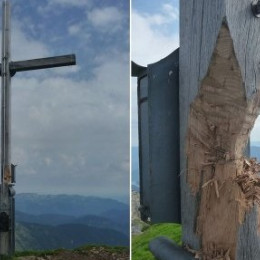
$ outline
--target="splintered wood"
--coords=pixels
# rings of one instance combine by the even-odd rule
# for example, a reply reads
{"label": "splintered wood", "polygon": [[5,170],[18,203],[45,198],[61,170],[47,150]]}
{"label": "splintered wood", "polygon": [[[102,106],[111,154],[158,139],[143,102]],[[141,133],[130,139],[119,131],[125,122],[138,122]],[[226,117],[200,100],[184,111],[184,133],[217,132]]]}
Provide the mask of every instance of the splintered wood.
{"label": "splintered wood", "polygon": [[185,249],[191,253],[194,254],[194,258],[196,259],[207,260],[230,260],[230,249],[229,249],[225,251],[222,249],[217,249],[215,245],[211,244],[209,249],[206,253],[201,250],[202,251],[197,251],[190,248],[188,247],[190,246],[185,246]]}
{"label": "splintered wood", "polygon": [[245,195],[246,202],[247,202],[249,207],[253,207],[252,206],[255,201],[260,207],[260,178],[258,174],[260,173],[260,164],[256,162],[258,161],[255,159],[249,159],[251,160],[244,159],[243,170],[241,174],[236,177],[235,181],[238,183],[242,190]]}
{"label": "splintered wood", "polygon": [[252,159],[243,159],[244,151],[247,144],[250,132],[258,115],[259,102],[257,97],[253,98],[251,102],[247,102],[242,75],[234,52],[232,39],[227,25],[223,24],[220,31],[207,75],[202,82],[198,95],[190,107],[189,124],[187,135],[187,180],[193,194],[198,200],[198,211],[195,232],[201,239],[201,245],[202,259],[226,259],[236,260],[237,237],[239,229],[254,202],[259,203],[260,199],[260,182],[257,174],[260,168],[256,161]]}

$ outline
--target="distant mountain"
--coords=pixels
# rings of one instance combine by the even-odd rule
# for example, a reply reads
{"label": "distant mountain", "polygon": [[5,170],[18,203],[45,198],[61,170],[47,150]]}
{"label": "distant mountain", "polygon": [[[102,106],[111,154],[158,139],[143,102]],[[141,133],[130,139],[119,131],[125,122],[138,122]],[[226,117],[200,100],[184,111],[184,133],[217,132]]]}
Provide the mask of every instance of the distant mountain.
{"label": "distant mountain", "polygon": [[68,248],[66,249],[73,248],[86,244],[111,245],[129,246],[129,237],[115,230],[98,228],[88,226],[79,224],[67,224],[53,227],[36,224],[18,223],[16,226],[16,251],[31,250],[43,250],[47,249]]}
{"label": "distant mountain", "polygon": [[[129,234],[129,218],[128,216],[127,220],[123,219],[116,220],[116,218],[114,217],[106,216],[104,213],[104,217],[100,216],[90,215],[88,215],[78,218],[72,222],[70,223],[74,223],[83,224],[89,226],[103,228],[107,228],[118,231],[128,236]],[[116,213],[117,212],[113,213],[116,214]]]}
{"label": "distant mountain", "polygon": [[133,147],[131,148],[132,152],[131,150],[132,158],[132,185],[136,185],[134,186],[139,187],[139,152],[138,147]]}
{"label": "distant mountain", "polygon": [[49,214],[33,215],[18,211],[16,209],[15,216],[17,222],[22,222],[36,224],[46,225],[53,226],[60,225],[68,223],[73,223],[77,218],[72,216],[53,214]]}
{"label": "distant mountain", "polygon": [[127,231],[127,234],[129,234],[130,226],[130,211],[120,210],[121,209],[117,210],[109,210],[104,212],[99,216],[101,216],[117,224],[121,229],[122,230]]}
{"label": "distant mountain", "polygon": [[260,161],[260,146],[251,146],[250,149],[251,149],[250,153],[251,157],[255,157],[259,160],[257,161]]}
{"label": "distant mountain", "polygon": [[260,148],[260,141],[254,141],[256,142],[252,141],[251,142],[251,146],[259,146]]}
{"label": "distant mountain", "polygon": [[78,217],[86,215],[99,215],[109,210],[121,210],[129,212],[129,206],[121,202],[111,199],[100,198],[94,197],[87,197],[76,195],[43,195],[28,193],[17,194],[15,198],[16,200],[16,210],[27,214],[34,215],[54,214],[56,215],[71,216]]}
{"label": "distant mountain", "polygon": [[129,241],[129,206],[116,200],[92,197],[87,197],[75,195],[49,195],[27,194],[18,194],[16,197],[16,218],[17,228],[16,232],[17,250],[44,249],[49,249],[62,247],[65,248],[74,248],[86,244],[124,245],[128,245]]}
{"label": "distant mountain", "polygon": [[139,192],[140,190],[139,186],[133,185],[132,186],[132,191]]}
{"label": "distant mountain", "polygon": [[103,228],[107,228],[115,230],[127,235],[129,234],[129,218],[120,218],[120,213],[117,217],[118,212],[114,212],[112,211],[111,215],[106,216],[106,213],[103,213],[104,217],[100,216],[92,215],[87,215],[79,217],[68,216],[51,214],[33,215],[27,214],[22,212],[16,211],[16,222],[20,223],[35,224],[51,226],[55,226],[67,224],[80,224],[93,227]]}

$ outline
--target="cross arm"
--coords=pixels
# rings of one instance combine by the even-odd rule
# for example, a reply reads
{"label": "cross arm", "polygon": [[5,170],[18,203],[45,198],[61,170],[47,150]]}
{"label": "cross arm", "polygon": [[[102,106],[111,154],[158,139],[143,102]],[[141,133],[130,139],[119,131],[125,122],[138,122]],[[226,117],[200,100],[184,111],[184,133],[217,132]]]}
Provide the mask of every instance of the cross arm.
{"label": "cross arm", "polygon": [[[71,54],[69,55],[59,56],[44,58],[36,59],[21,61],[10,62],[10,72],[12,77],[16,72],[17,72],[33,70],[44,69],[56,67],[59,67],[71,65],[75,65],[76,63],[76,58],[75,54]],[[1,69],[0,72],[1,74]]]}
{"label": "cross arm", "polygon": [[142,72],[146,71],[147,67],[142,66],[138,64],[133,61],[131,63],[131,73],[132,71],[131,76],[134,77],[139,77]]}

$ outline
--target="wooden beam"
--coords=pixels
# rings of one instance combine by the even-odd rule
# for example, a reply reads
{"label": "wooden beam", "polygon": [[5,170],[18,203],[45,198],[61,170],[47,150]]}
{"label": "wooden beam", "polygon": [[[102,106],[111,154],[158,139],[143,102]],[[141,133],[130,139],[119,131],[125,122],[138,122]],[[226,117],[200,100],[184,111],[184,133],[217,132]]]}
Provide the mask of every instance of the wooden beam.
{"label": "wooden beam", "polygon": [[71,54],[69,55],[59,56],[44,58],[36,59],[21,61],[10,62],[10,71],[12,76],[17,72],[27,71],[34,70],[44,69],[58,67],[67,66],[76,64],[76,59],[75,54]]}

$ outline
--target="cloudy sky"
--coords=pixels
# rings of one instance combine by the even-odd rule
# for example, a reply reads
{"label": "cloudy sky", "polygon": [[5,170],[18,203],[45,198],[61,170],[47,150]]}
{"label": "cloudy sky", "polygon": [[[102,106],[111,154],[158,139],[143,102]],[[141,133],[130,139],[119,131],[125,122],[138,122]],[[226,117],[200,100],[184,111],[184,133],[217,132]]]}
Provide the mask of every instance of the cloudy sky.
{"label": "cloudy sky", "polygon": [[[173,51],[179,46],[179,0],[164,0],[160,1],[154,0],[146,0],[142,1],[136,0],[132,0],[131,43],[131,60],[135,61],[138,64],[145,66],[148,64],[156,62],[170,54]],[[138,134],[137,130],[138,126],[137,113],[137,82],[136,78],[131,78],[131,126],[132,146],[138,146]]]}
{"label": "cloudy sky", "polygon": [[18,0],[12,0],[12,61],[76,53],[77,59],[77,66],[36,71],[16,74],[12,81],[12,162],[17,165],[17,181],[16,188],[17,192],[35,192],[49,194],[63,193],[126,198],[129,192],[129,5],[128,0],[43,0],[39,1],[31,0],[22,1]]}
{"label": "cloudy sky", "polygon": [[[146,0],[142,1],[136,0],[132,0],[132,18],[131,25],[132,23],[131,44],[132,60],[141,65],[146,66],[151,63],[158,61],[169,54],[179,46],[179,0],[164,0],[160,1],[154,0]],[[136,97],[137,95],[136,78],[131,78],[131,108],[132,106],[131,112],[132,116],[131,121],[132,127],[131,131],[132,141],[132,146],[138,146],[137,117],[137,104]],[[260,142],[260,119],[259,117],[251,134],[251,138],[252,142]]]}

